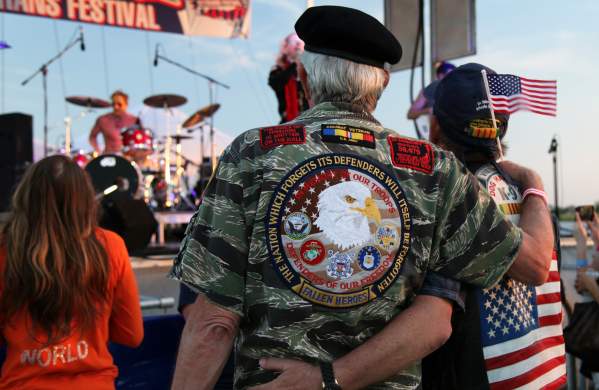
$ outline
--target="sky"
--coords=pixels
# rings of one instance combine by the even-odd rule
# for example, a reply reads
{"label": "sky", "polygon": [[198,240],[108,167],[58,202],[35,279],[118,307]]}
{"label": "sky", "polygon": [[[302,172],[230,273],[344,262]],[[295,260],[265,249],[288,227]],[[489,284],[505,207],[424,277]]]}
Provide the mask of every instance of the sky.
{"label": "sky", "polygon": [[[64,103],[64,97],[71,95],[91,95],[107,99],[111,91],[121,88],[129,93],[131,110],[134,114],[142,109],[141,101],[147,96],[160,93],[174,93],[188,97],[188,104],[179,107],[183,117],[208,104],[208,91],[206,82],[164,62],[152,67],[155,44],[162,44],[163,55],[230,85],[230,89],[218,89],[216,101],[222,106],[215,116],[215,126],[229,139],[250,128],[278,123],[275,95],[267,84],[267,76],[276,56],[281,39],[293,30],[293,25],[306,6],[305,0],[253,0],[250,39],[232,39],[184,36],[175,34],[137,31],[83,24],[87,51],[75,48],[50,67],[48,80],[49,98],[49,144],[57,147],[64,139],[64,117],[73,116],[74,147],[88,150],[87,135],[100,111],[82,117],[80,108]],[[593,203],[599,200],[599,135],[595,121],[599,106],[599,75],[594,70],[599,61],[599,52],[595,49],[599,34],[596,18],[599,13],[599,2],[592,0],[563,1],[479,0],[476,4],[476,38],[477,54],[454,61],[457,65],[469,62],[480,62],[501,73],[508,73],[542,79],[556,79],[558,83],[558,117],[552,118],[523,112],[512,115],[505,140],[509,146],[508,158],[538,171],[543,178],[546,190],[552,202],[554,198],[553,164],[548,150],[552,136],[556,135],[559,142],[558,175],[560,206]],[[65,45],[78,28],[78,23],[0,13],[0,39],[8,42],[13,48],[0,51],[0,112],[24,112],[34,116],[34,136],[39,143],[42,139],[43,119],[42,83],[39,77],[22,87],[21,82]],[[374,114],[387,127],[407,136],[415,136],[413,124],[404,117],[409,107],[409,71],[394,72]],[[383,21],[383,0],[360,0],[326,1],[315,0],[314,5],[336,4],[360,9]]]}

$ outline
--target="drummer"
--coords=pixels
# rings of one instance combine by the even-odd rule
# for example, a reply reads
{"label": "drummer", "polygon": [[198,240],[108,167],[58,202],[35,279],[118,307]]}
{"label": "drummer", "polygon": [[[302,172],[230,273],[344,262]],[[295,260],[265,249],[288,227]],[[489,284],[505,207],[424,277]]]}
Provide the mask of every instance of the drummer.
{"label": "drummer", "polygon": [[[121,130],[139,123],[139,119],[137,117],[127,113],[128,103],[128,95],[121,90],[116,90],[111,96],[113,111],[98,117],[95,124],[90,133],[89,138],[89,142],[96,153],[109,154],[120,154],[123,147],[121,135]],[[99,133],[103,134],[105,147],[103,151],[101,151],[97,141],[97,137]]]}

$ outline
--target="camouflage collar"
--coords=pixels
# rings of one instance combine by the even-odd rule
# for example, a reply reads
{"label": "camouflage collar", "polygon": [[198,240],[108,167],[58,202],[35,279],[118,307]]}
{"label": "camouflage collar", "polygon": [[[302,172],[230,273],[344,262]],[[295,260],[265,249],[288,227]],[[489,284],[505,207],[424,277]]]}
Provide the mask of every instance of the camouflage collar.
{"label": "camouflage collar", "polygon": [[368,121],[378,126],[382,126],[380,122],[375,119],[370,113],[366,111],[360,106],[349,103],[337,102],[323,102],[303,112],[295,121],[303,121],[309,119],[316,119],[320,120],[325,119],[354,119]]}

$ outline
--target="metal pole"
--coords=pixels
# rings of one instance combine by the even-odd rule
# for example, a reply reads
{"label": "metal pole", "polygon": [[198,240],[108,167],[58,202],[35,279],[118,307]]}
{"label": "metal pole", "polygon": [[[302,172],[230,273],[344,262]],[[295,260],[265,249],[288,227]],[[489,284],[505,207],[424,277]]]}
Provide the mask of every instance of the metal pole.
{"label": "metal pole", "polygon": [[557,165],[557,149],[553,154],[553,159],[554,189],[555,209],[555,213],[559,221],[559,213],[558,192],[558,186]]}
{"label": "metal pole", "polygon": [[44,157],[47,157],[48,153],[48,109],[47,86],[47,68],[44,66],[42,69],[43,88],[44,102]]}
{"label": "metal pole", "polygon": [[[214,171],[215,168],[215,155],[214,132],[214,115],[211,115],[210,118],[210,158],[211,166]],[[213,98],[213,94],[214,96],[213,90],[214,86],[212,81],[209,81],[209,103],[212,107],[213,102],[214,104]]]}

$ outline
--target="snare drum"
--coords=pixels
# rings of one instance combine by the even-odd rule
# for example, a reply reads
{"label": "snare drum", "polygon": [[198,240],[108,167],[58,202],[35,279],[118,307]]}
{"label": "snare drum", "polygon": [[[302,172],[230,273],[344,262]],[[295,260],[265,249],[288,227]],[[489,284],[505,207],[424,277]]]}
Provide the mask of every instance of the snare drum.
{"label": "snare drum", "polygon": [[121,133],[123,148],[123,153],[127,156],[136,161],[141,160],[153,153],[153,134],[151,130],[147,128],[144,128],[138,125],[134,125],[125,129]]}

